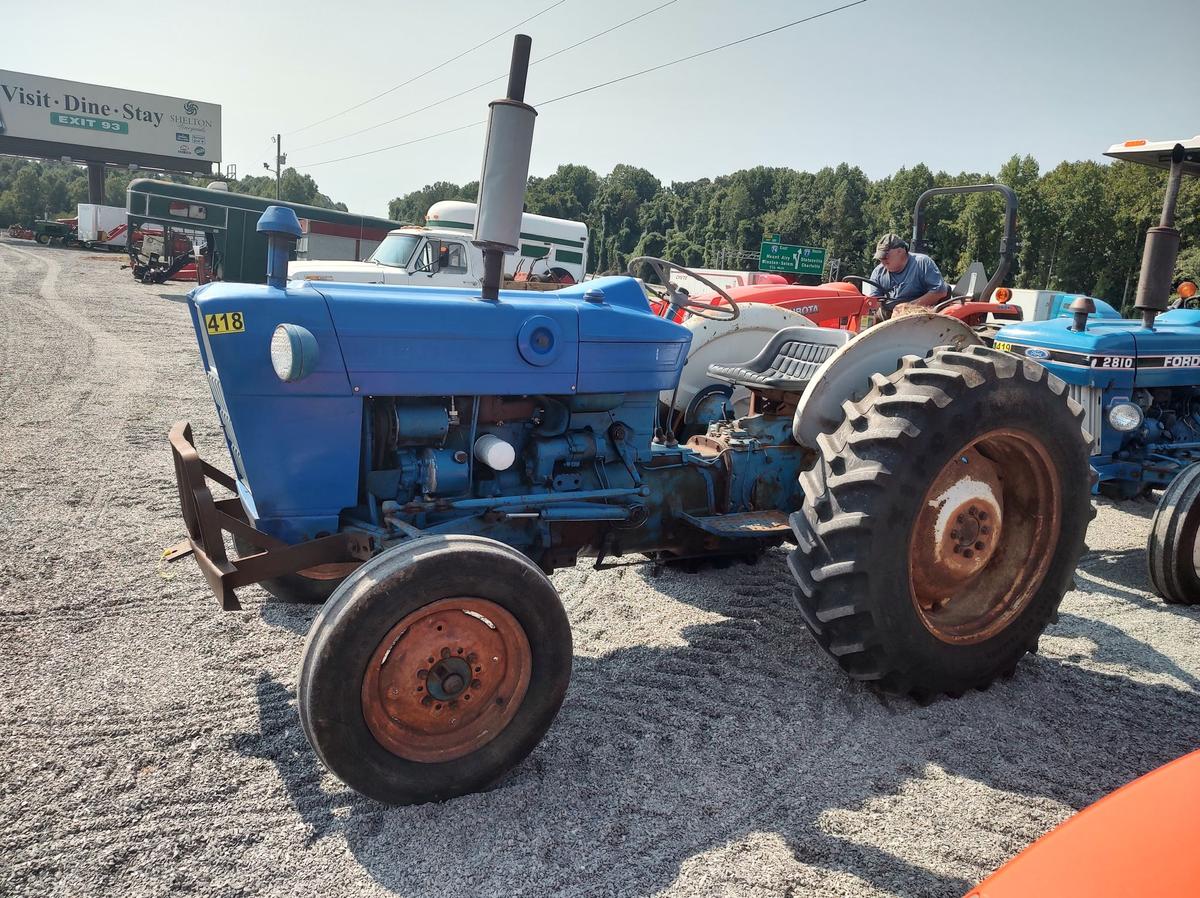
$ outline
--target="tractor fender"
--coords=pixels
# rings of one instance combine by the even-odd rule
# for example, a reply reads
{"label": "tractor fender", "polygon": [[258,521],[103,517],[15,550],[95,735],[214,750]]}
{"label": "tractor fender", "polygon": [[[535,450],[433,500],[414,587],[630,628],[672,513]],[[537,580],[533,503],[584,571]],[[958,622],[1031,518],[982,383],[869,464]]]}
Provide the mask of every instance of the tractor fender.
{"label": "tractor fender", "polygon": [[959,351],[971,345],[982,345],[982,340],[963,322],[950,316],[926,312],[913,311],[870,328],[838,349],[818,368],[802,394],[793,419],[793,436],[800,445],[815,448],[819,434],[833,432],[844,419],[843,402],[860,400],[870,388],[872,374],[890,375],[898,369],[903,356],[915,355],[923,358],[937,346],[950,346]]}

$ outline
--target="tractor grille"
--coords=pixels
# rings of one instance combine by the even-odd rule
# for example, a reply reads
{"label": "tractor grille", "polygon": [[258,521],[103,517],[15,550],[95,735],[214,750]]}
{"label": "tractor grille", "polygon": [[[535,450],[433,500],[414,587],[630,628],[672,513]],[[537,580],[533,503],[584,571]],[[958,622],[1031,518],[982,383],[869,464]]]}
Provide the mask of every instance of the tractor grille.
{"label": "tractor grille", "polygon": [[1094,456],[1100,454],[1100,436],[1103,419],[1103,391],[1097,388],[1085,386],[1069,385],[1069,397],[1083,406],[1084,414],[1083,425],[1091,441],[1090,454]]}

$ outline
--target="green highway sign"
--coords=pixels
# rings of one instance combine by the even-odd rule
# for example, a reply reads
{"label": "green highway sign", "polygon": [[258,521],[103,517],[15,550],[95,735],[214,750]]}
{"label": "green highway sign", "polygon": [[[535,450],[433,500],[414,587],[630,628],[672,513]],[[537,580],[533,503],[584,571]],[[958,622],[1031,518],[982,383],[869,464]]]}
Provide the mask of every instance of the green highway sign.
{"label": "green highway sign", "polygon": [[771,235],[760,244],[759,270],[767,272],[780,272],[820,276],[824,271],[826,252],[823,248],[806,247],[779,243],[779,235]]}

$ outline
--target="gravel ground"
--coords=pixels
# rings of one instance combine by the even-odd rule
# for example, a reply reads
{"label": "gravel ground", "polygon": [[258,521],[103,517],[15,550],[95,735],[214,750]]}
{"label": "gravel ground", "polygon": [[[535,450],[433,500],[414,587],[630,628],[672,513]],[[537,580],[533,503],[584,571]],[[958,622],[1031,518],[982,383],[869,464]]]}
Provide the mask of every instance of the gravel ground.
{"label": "gravel ground", "polygon": [[221,614],[190,561],[164,569],[159,553],[182,536],[165,432],[175,419],[191,418],[203,454],[228,466],[187,317],[183,286],[143,287],[118,268],[120,259],[0,238],[0,821],[0,894],[38,896],[246,895],[605,896],[957,895],[1080,806],[1196,745],[1200,659],[1196,611],[1165,606],[1148,593],[1142,557],[1151,503],[1102,504],[1061,619],[1012,678],[984,692],[920,707],[853,685],[821,654],[790,605],[791,582],[779,551],[759,565],[697,575],[579,569],[555,574],[575,631],[575,673],[563,710],[542,745],[493,791],[438,805],[392,810],[355,795],[319,767],[297,726],[293,690],[302,640],[315,609],[264,603],[258,588],[242,591],[248,611]]}

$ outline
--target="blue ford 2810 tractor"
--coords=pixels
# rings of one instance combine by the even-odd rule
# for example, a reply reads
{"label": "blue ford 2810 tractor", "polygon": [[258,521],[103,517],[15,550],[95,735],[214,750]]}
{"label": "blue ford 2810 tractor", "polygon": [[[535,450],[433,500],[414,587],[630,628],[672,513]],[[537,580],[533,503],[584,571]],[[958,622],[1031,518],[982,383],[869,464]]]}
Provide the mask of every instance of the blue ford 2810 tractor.
{"label": "blue ford 2810 tractor", "polygon": [[1135,307],[1141,314],[1140,321],[1096,316],[1093,301],[1078,297],[1060,318],[1005,326],[997,333],[994,347],[1040,362],[1069,385],[1070,394],[1085,410],[1085,427],[1092,436],[1091,463],[1099,474],[1097,490],[1113,498],[1132,498],[1152,487],[1165,487],[1187,464],[1200,459],[1200,308],[1168,308],[1180,236],[1173,223],[1182,175],[1200,176],[1200,138],[1183,141],[1132,141],[1109,148],[1107,155],[1170,170],[1160,224],[1148,231]]}
{"label": "blue ford 2810 tractor", "polygon": [[[193,555],[225,608],[239,608],[235,589],[257,581],[282,598],[325,600],[307,638],[298,684],[299,718],[312,747],[331,771],[360,792],[391,804],[438,800],[486,787],[534,749],[559,710],[572,667],[572,637],[561,601],[546,573],[584,556],[672,561],[752,559],[773,545],[795,542],[789,561],[800,615],[817,641],[850,676],[894,693],[926,697],[986,686],[1032,650],[1070,584],[1091,512],[1086,439],[1064,383],[1037,364],[985,347],[968,327],[948,316],[912,314],[858,335],[810,327],[786,327],[747,363],[710,366],[711,376],[751,391],[749,415],[718,422],[680,446],[659,418],[659,393],[677,385],[691,339],[688,329],[652,314],[640,285],[628,277],[603,278],[551,293],[499,292],[502,253],[516,246],[535,111],[522,102],[528,38],[518,37],[508,98],[492,103],[475,235],[490,269],[482,290],[284,282],[288,238],[299,231],[287,210],[268,211],[258,226],[271,235],[268,285],[212,284],[192,292],[189,301],[203,364],[233,463],[232,477],[200,459],[184,421],[170,432],[187,538],[173,556]],[[683,291],[669,291],[677,307],[693,310]],[[210,479],[235,493],[214,499]]]}

